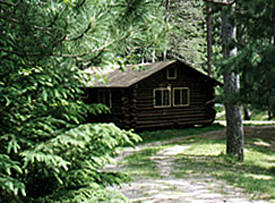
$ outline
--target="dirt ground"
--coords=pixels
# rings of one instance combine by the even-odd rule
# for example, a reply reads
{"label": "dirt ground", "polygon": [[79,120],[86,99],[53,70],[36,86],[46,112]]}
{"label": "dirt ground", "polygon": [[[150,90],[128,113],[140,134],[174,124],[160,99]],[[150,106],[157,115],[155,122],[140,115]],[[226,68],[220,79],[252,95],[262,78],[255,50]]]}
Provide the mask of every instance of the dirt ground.
{"label": "dirt ground", "polygon": [[[250,200],[251,196],[244,193],[242,189],[231,186],[222,181],[216,179],[207,175],[207,171],[199,176],[193,175],[187,178],[175,178],[171,172],[173,171],[172,165],[176,154],[183,153],[186,149],[187,151],[189,146],[179,145],[175,145],[160,151],[155,155],[151,157],[152,161],[157,165],[158,171],[155,171],[161,174],[161,178],[157,179],[148,177],[135,179],[129,184],[123,184],[119,187],[112,188],[121,192],[134,203],[187,203],[191,202],[198,203],[217,203],[221,202],[236,203],[263,203],[269,201],[259,200]],[[245,137],[260,137],[265,141],[264,143],[275,149],[275,138],[274,134],[275,130],[275,125],[271,126],[251,127],[244,127]],[[183,139],[191,138],[185,135],[185,137],[177,138],[168,141],[152,143],[138,146],[136,149],[130,149],[123,151],[117,159],[120,160],[124,157],[144,149],[153,145],[161,145],[169,143],[176,143]],[[198,136],[206,136],[210,139],[221,138],[221,136],[225,136],[225,131],[212,131]],[[119,170],[119,165],[110,167],[115,170]],[[260,145],[263,143],[257,143]]]}

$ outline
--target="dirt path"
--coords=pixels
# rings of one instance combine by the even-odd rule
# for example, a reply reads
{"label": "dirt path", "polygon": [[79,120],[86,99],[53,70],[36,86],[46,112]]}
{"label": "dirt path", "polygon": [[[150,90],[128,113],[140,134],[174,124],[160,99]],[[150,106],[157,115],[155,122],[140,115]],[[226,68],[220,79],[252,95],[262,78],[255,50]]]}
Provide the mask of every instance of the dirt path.
{"label": "dirt path", "polygon": [[[187,203],[191,202],[200,203],[200,202],[207,203],[225,202],[232,203],[246,203],[250,202],[255,203],[263,203],[268,201],[258,200],[248,200],[251,198],[240,189],[230,186],[225,183],[207,175],[207,170],[204,174],[192,175],[187,178],[177,178],[172,174],[174,165],[174,157],[178,154],[182,153],[189,148],[189,146],[181,145],[174,145],[158,152],[150,158],[156,164],[158,171],[155,172],[160,174],[161,178],[156,179],[150,177],[135,179],[129,184],[123,184],[119,187],[114,188],[121,192],[134,203]],[[186,137],[182,138],[177,138],[164,142],[158,142],[139,146],[135,149],[128,150],[124,151],[118,159],[119,159],[147,148],[153,145],[160,145],[177,142],[181,139],[186,139]],[[206,133],[214,138],[223,131],[214,132]],[[115,166],[115,169],[119,170],[119,166]],[[246,130],[251,130],[251,128],[247,128]]]}

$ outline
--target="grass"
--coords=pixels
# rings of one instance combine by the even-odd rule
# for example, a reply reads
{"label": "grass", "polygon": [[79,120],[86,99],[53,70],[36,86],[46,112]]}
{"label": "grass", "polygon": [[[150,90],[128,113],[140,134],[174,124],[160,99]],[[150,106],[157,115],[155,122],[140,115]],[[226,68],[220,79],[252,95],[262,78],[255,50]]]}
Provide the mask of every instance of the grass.
{"label": "grass", "polygon": [[154,155],[161,149],[163,149],[160,147],[150,147],[137,152],[125,158],[124,161],[125,168],[125,173],[131,177],[140,178],[144,178],[148,177],[153,178],[160,178],[160,174],[158,173],[158,169],[156,165],[150,158]]}
{"label": "grass", "polygon": [[[158,168],[154,162],[151,158],[153,156],[159,151],[167,147],[169,147],[176,143],[165,145],[159,146],[153,146],[146,148],[131,155],[126,157],[121,163],[124,167],[124,172],[128,175],[133,178],[144,178],[148,177],[153,178],[161,178],[161,176],[158,172]],[[193,135],[198,135],[209,131],[220,130],[225,128],[221,125],[215,124],[216,125],[209,126],[205,128],[197,128],[175,129],[164,130],[152,131],[144,131],[139,134],[143,140],[140,144],[151,143],[158,141],[164,141],[169,140],[173,138],[188,136]]]}
{"label": "grass", "polygon": [[224,129],[224,126],[217,124],[213,124],[213,125],[203,128],[199,127],[195,128],[175,129],[162,130],[152,131],[144,131],[138,134],[142,137],[143,141],[141,142],[142,144],[147,143],[149,143],[159,141],[164,141],[169,140],[173,138],[181,137],[185,136],[198,135],[209,131],[220,130]]}
{"label": "grass", "polygon": [[[245,149],[245,161],[242,163],[237,162],[234,158],[224,154],[225,150],[225,139],[217,139],[199,138],[194,144],[193,140],[191,147],[183,154],[177,155],[175,163],[175,168],[174,175],[179,178],[183,178],[192,175],[209,175],[225,181],[229,184],[243,188],[248,193],[253,194],[252,198],[275,199],[275,151],[269,147],[265,146],[256,146],[255,143],[264,142],[262,139],[248,138],[247,137]],[[186,140],[184,144],[189,143]]]}
{"label": "grass", "polygon": [[[266,111],[254,109],[250,109],[250,117],[251,121],[267,121],[268,119],[268,112]],[[221,104],[216,104],[215,107],[217,114],[217,115],[216,119],[219,120],[225,120],[225,110],[223,105]],[[275,121],[275,118],[270,119],[273,121]],[[244,112],[242,112],[242,117],[244,116]]]}
{"label": "grass", "polygon": [[252,194],[252,198],[259,199],[275,200],[275,135],[272,129],[267,130],[265,127],[262,131],[257,130],[257,132],[252,128],[245,137],[245,160],[242,164],[238,162],[232,157],[225,155],[226,147],[225,145],[226,141],[224,136],[218,131],[214,133],[203,136],[196,136],[206,132],[224,129],[224,127],[217,125],[213,125],[205,128],[198,128],[151,131],[147,131],[140,134],[143,139],[143,143],[150,143],[158,141],[165,141],[173,138],[182,137],[179,141],[167,144],[163,144],[156,146],[149,146],[125,158],[123,162],[125,168],[125,172],[132,177],[141,178],[153,178],[162,179],[161,175],[157,172],[158,169],[152,158],[158,151],[174,145],[186,145],[191,146],[183,153],[175,156],[173,175],[176,177],[181,178],[192,176],[203,176],[208,175],[224,181],[231,185],[243,188],[247,193]]}

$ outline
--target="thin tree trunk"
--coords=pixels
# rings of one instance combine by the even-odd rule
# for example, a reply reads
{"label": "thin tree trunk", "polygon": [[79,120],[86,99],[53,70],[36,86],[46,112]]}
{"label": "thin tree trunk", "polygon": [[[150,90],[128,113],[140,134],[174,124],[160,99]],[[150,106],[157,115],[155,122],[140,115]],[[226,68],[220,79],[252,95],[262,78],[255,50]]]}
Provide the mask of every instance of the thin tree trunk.
{"label": "thin tree trunk", "polygon": [[[275,46],[275,0],[273,0],[272,3],[272,18],[273,26],[272,24],[273,31],[272,42],[270,42],[274,45],[272,46]],[[272,104],[271,99],[269,99],[268,110],[268,120],[272,120],[273,117],[274,119],[275,113],[272,112],[272,106],[271,108]],[[269,98],[272,98],[272,90],[273,92],[272,88],[269,92]]]}
{"label": "thin tree trunk", "polygon": [[156,58],[155,49],[152,51],[152,63],[155,63]]}
{"label": "thin tree trunk", "polygon": [[[169,22],[170,12],[169,14],[170,10],[169,12],[170,2],[170,0],[165,0],[165,9],[166,7],[165,22],[168,23]],[[167,59],[167,48],[166,46],[163,52],[163,60],[166,61]]]}
{"label": "thin tree trunk", "polygon": [[272,43],[275,47],[275,35],[274,37],[275,33],[275,0],[273,0],[272,3],[272,16],[273,26],[272,24],[273,32],[273,36]]}
{"label": "thin tree trunk", "polygon": [[206,3],[206,7],[207,17],[206,22],[207,20],[207,65],[208,75],[211,76],[212,74],[211,62],[212,52],[212,43],[211,26],[211,9],[208,4],[209,3]]}
{"label": "thin tree trunk", "polygon": [[[244,145],[244,138],[242,121],[241,112],[241,106],[235,102],[233,98],[237,97],[239,90],[239,78],[237,74],[232,71],[224,71],[224,89],[225,99],[226,121],[227,125],[226,130],[227,139],[226,150],[227,154],[230,154],[236,157],[239,161],[243,161],[244,159],[243,149]],[[224,58],[228,58],[236,56],[237,52],[236,46],[232,48],[232,43],[236,38],[236,27],[230,23],[227,15],[228,9],[223,8],[222,13],[222,34],[223,52]]]}
{"label": "thin tree trunk", "polygon": [[247,105],[243,105],[244,119],[245,120],[250,120],[251,118],[251,116],[248,108]]}
{"label": "thin tree trunk", "polygon": [[272,120],[273,116],[271,110],[268,110],[268,120]]}
{"label": "thin tree trunk", "polygon": [[[243,33],[244,27],[243,25],[239,25],[237,28],[237,36],[238,42],[242,50],[245,46],[245,41]],[[241,83],[243,86],[243,92],[241,92],[241,96],[246,97],[247,95],[247,69],[246,65],[243,69],[243,73],[241,79]],[[243,107],[243,111],[244,115],[243,119],[245,120],[249,120],[251,119],[250,112],[246,103],[244,103],[242,107]]]}

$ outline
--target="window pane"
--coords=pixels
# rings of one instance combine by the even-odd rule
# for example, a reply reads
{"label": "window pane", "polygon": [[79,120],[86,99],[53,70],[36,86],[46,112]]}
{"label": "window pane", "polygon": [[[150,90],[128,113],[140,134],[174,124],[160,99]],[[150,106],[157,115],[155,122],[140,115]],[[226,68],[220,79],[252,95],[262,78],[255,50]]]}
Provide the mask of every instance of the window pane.
{"label": "window pane", "polygon": [[160,90],[156,90],[155,93],[155,105],[157,106],[161,106],[162,105],[162,101],[161,92]]}
{"label": "window pane", "polygon": [[182,91],[177,89],[175,90],[174,91],[174,104],[177,105],[181,104],[180,101],[180,91]]}
{"label": "window pane", "polygon": [[188,104],[188,100],[187,97],[188,99],[188,94],[186,89],[185,89],[183,90],[182,91],[182,104]]}
{"label": "window pane", "polygon": [[164,106],[169,105],[170,101],[169,103],[169,91],[168,90],[164,90],[163,93],[163,105],[166,105]]}

